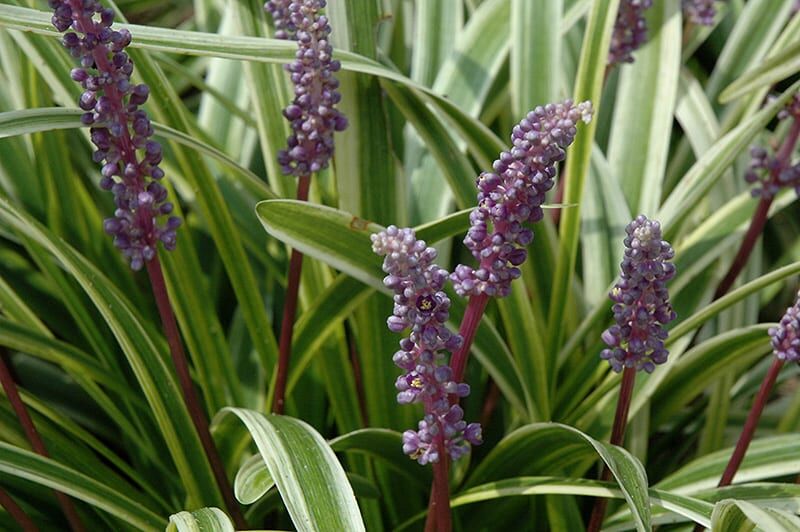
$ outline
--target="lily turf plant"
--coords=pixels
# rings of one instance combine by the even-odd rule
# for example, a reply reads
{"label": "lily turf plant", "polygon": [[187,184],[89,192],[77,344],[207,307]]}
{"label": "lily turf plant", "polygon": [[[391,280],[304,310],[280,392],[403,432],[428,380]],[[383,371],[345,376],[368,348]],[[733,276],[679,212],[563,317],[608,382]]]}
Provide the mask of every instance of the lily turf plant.
{"label": "lily turf plant", "polygon": [[797,389],[800,155],[800,14],[796,0],[277,0],[200,1],[6,0],[0,4],[0,474],[0,529],[16,530],[573,530],[732,529],[799,530],[800,400]]}

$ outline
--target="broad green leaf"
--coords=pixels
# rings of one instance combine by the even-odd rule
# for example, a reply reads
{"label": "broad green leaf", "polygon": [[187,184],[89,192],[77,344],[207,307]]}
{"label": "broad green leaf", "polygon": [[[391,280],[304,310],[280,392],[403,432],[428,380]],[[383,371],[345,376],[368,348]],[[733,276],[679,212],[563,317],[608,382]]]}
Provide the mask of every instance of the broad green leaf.
{"label": "broad green leaf", "polygon": [[755,529],[767,531],[800,531],[800,518],[791,513],[773,509],[763,508],[746,501],[727,499],[716,504],[712,515],[711,526],[712,530],[739,531],[745,532]]}
{"label": "broad green leaf", "polygon": [[521,117],[538,105],[556,101],[560,93],[562,65],[561,60],[561,51],[563,0],[512,0],[511,9],[511,37],[510,68],[512,103],[512,110],[515,117]]}
{"label": "broad green leaf", "polygon": [[[606,70],[607,52],[609,48],[613,26],[620,0],[599,0],[593,4],[584,36],[578,73],[573,93],[576,101],[591,100],[596,112],[600,109],[603,82]],[[559,232],[560,240],[548,314],[547,349],[551,352],[557,352],[564,332],[564,319],[575,269],[580,232],[581,210],[579,206],[564,211],[560,223]],[[567,163],[561,179],[565,182],[564,202],[578,204],[582,202],[585,181],[589,168],[597,121],[593,120],[590,124],[579,131],[574,144],[567,153]]]}
{"label": "broad green leaf", "polygon": [[[756,66],[769,50],[790,16],[794,4],[793,0],[752,0],[747,2],[730,35],[726,40],[724,48],[717,59],[711,76],[706,85],[706,93],[711,100],[715,100],[723,88],[751,66]],[[763,13],[771,13],[766,18]]]}
{"label": "broad green leaf", "polygon": [[258,204],[256,208],[258,216],[268,233],[296,249],[348,274],[371,287],[379,290],[386,291],[381,280],[383,276],[380,267],[381,259],[371,251],[370,234],[381,231],[383,227],[345,212],[321,205],[313,205],[291,200],[268,200]]}
{"label": "broad green leaf", "polygon": [[682,27],[679,4],[670,0],[656,0],[651,8],[647,10],[647,27],[658,29],[636,53],[636,59],[633,64],[620,69],[608,156],[610,166],[620,182],[630,209],[634,215],[641,213],[652,216],[658,208],[667,161],[670,137],[664,133],[672,127],[680,64],[680,47]]}
{"label": "broad green leaf", "polygon": [[429,489],[432,478],[431,468],[419,466],[402,452],[402,434],[387,429],[367,428],[348,433],[333,439],[329,443],[335,452],[348,452],[364,454],[381,460],[383,464],[389,466],[393,471],[406,477],[413,481],[423,490]]}
{"label": "broad green leaf", "polygon": [[[624,499],[623,492],[612,483],[593,480],[556,477],[518,477],[484,484],[453,495],[450,505],[454,508],[485,501],[492,501],[506,497],[541,495],[580,495],[592,497],[602,497]],[[650,500],[657,510],[661,507],[683,518],[708,526],[713,506],[706,502],[689,497],[676,495],[669,492],[650,488],[649,492]],[[425,514],[421,514],[400,525],[399,530],[404,530],[423,518]],[[603,530],[615,530],[614,527],[606,526]],[[628,529],[631,524],[627,521]]]}
{"label": "broad green leaf", "polygon": [[564,468],[587,459],[599,457],[611,471],[635,517],[635,525],[638,530],[650,530],[650,511],[647,476],[641,463],[623,449],[594,439],[573,427],[554,423],[536,423],[521,427],[504,438],[478,466],[468,479],[465,487],[473,487],[488,480],[532,472],[543,473]]}
{"label": "broad green leaf", "polygon": [[[753,439],[734,480],[737,484],[793,475],[800,473],[800,444],[795,435],[781,435]],[[680,494],[696,494],[703,490],[712,490],[716,487],[733,451],[732,447],[697,458],[669,475],[654,487]],[[776,495],[772,493],[764,498],[769,498]]]}
{"label": "broad green leaf", "polygon": [[191,512],[183,511],[170,516],[167,532],[234,532],[234,527],[230,519],[221,509],[213,508],[203,508]]}
{"label": "broad green leaf", "polygon": [[226,417],[235,416],[247,427],[278,489],[295,526],[299,530],[365,530],[353,492],[342,467],[328,443],[311,427],[301,420],[284,416],[267,415],[243,409],[225,408],[215,418],[214,424],[220,424]]}
{"label": "broad green leaf", "polygon": [[722,103],[726,103],[722,94],[727,93],[727,101],[736,97],[732,92],[753,93],[751,100],[751,107],[754,100],[760,101],[772,85],[783,79],[789,79],[792,73],[797,71],[796,63],[786,56],[785,51],[795,49],[800,41],[800,17],[793,16],[783,28],[781,35],[776,39],[767,55],[757,64],[751,64],[750,69],[721,93],[719,99]]}
{"label": "broad green leaf", "polygon": [[[441,66],[446,61],[453,49],[458,38],[458,34],[463,24],[464,11],[462,2],[443,2],[436,0],[419,0],[415,7],[418,11],[414,27],[414,43],[412,49],[411,76],[414,81],[426,86],[432,85]],[[449,31],[441,31],[445,27]]]}
{"label": "broad green leaf", "polygon": [[238,470],[234,482],[234,489],[237,500],[244,505],[249,505],[254,503],[270,490],[276,484],[272,478],[264,460],[259,453],[247,459]]}
{"label": "broad green leaf", "polygon": [[105,511],[123,521],[141,530],[162,530],[166,520],[130,499],[125,495],[114,491],[104,484],[49,459],[0,441],[0,471],[7,475],[23,479],[55,489]]}
{"label": "broad green leaf", "polygon": [[721,371],[733,371],[748,366],[770,351],[769,338],[767,334],[768,325],[757,325],[724,332],[694,347],[679,358],[669,370],[668,374],[660,383],[652,398],[652,424],[658,426],[671,416],[676,415],[679,410],[697,396],[716,379]]}
{"label": "broad green leaf", "polygon": [[[266,494],[275,484],[263,459],[260,455],[254,455],[245,461],[237,473],[234,486],[236,496],[240,503],[248,505],[254,503]],[[352,486],[355,496],[362,498],[380,498],[380,493],[369,480],[359,475],[347,473],[348,480]]]}
{"label": "broad green leaf", "polygon": [[468,159],[454,142],[450,133],[432,111],[425,104],[413,99],[411,89],[394,84],[387,84],[382,85],[387,94],[409,122],[414,126],[415,130],[436,160],[440,170],[448,183],[459,208],[465,209],[474,204],[476,196],[475,179],[475,173]]}

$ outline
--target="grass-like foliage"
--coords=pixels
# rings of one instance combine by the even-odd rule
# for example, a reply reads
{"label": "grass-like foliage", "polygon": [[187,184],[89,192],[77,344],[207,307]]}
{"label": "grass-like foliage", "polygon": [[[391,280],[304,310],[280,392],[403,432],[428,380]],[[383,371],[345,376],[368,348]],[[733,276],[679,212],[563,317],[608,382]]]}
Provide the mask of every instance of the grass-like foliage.
{"label": "grass-like foliage", "polygon": [[800,530],[800,371],[800,222],[800,6],[796,0],[345,0],[188,0],[2,0],[0,10],[0,530],[51,530],[538,530]]}

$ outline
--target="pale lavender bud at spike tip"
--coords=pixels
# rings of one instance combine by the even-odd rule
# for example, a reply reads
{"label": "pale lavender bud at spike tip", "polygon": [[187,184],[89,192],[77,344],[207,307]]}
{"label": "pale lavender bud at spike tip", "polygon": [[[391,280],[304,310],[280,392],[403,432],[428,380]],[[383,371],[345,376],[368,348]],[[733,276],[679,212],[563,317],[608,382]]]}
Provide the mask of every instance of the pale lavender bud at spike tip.
{"label": "pale lavender bud at spike tip", "polygon": [[394,354],[393,362],[406,372],[397,378],[395,385],[398,391],[397,401],[402,404],[421,403],[424,407],[425,415],[418,425],[418,430],[408,430],[403,435],[403,451],[422,465],[438,462],[441,450],[436,444],[436,436],[443,430],[444,447],[451,459],[456,460],[468,452],[471,445],[479,445],[482,441],[480,424],[475,423],[467,424],[463,419],[463,410],[456,404],[451,405],[450,396],[463,397],[469,394],[469,385],[452,381],[452,369],[446,365],[444,351],[453,351],[461,345],[461,337],[447,328],[445,324],[449,316],[450,301],[443,289],[449,273],[435,264],[437,251],[416,238],[413,229],[400,229],[392,225],[384,231],[371,236],[373,251],[384,258],[383,269],[387,274],[383,283],[394,291],[394,313],[388,320],[388,328],[395,333],[410,328],[410,334],[400,342],[400,349]]}
{"label": "pale lavender bud at spike tip", "polygon": [[621,0],[615,22],[607,61],[609,65],[633,62],[632,53],[643,45],[647,39],[647,27],[644,15],[645,10],[652,6],[652,0]]}
{"label": "pale lavender bud at spike tip", "polygon": [[[744,176],[745,180],[750,184],[758,183],[758,186],[751,189],[751,196],[768,199],[772,198],[783,188],[792,188],[800,198],[800,162],[792,166],[790,160],[785,161],[779,160],[777,156],[771,155],[763,147],[753,146],[750,152],[751,158],[749,167]],[[793,119],[800,120],[800,92],[777,114],[779,120]]]}
{"label": "pale lavender bud at spike tip", "polygon": [[682,0],[682,8],[684,16],[688,21],[694,24],[709,26],[713,25],[716,13],[715,0]]}
{"label": "pale lavender bud at spike tip", "polygon": [[782,318],[778,326],[769,329],[768,333],[770,336],[774,354],[781,360],[789,362],[796,362],[800,361],[800,293],[798,293],[797,299],[794,305],[788,308]]}
{"label": "pale lavender bud at spike tip", "polygon": [[477,179],[478,195],[478,206],[470,215],[471,226],[463,242],[479,263],[477,270],[465,265],[459,265],[451,276],[456,292],[461,296],[485,294],[489,296],[503,297],[509,294],[511,281],[520,275],[519,267],[525,260],[528,252],[523,248],[532,242],[533,233],[522,224],[541,220],[543,216],[542,206],[547,192],[553,187],[556,174],[556,164],[565,158],[565,148],[572,144],[577,133],[577,123],[581,121],[588,123],[592,116],[592,107],[589,101],[575,105],[571,100],[535,108],[512,130],[512,150],[503,152],[493,166],[495,171],[482,173]]}
{"label": "pale lavender bud at spike tip", "polygon": [[614,371],[619,372],[627,366],[651,373],[656,365],[666,362],[668,353],[663,344],[668,335],[664,326],[676,318],[670,302],[666,284],[675,274],[675,266],[668,261],[675,255],[670,244],[662,239],[660,224],[639,214],[626,228],[625,249],[620,278],[608,296],[614,303],[612,308],[616,324],[602,333],[602,339],[610,348],[602,351],[601,358],[607,360]]}
{"label": "pale lavender bud at spike tip", "polygon": [[93,154],[94,161],[102,164],[100,187],[113,192],[116,206],[114,216],[105,220],[103,229],[114,237],[114,244],[124,253],[134,271],[140,269],[155,256],[156,245],[159,239],[167,250],[175,249],[176,231],[182,220],[173,216],[160,226],[157,221],[158,216],[169,214],[174,206],[166,201],[167,191],[157,180],[165,175],[158,165],[162,160],[161,146],[150,138],[154,132],[147,113],[137,108],[146,101],[150,90],[145,84],[134,85],[129,81],[134,65],[124,50],[131,42],[131,33],[126,29],[116,31],[111,29],[115,14],[95,0],[50,0],[49,5],[54,11],[51,21],[58,31],[76,30],[64,35],[62,42],[73,57],[78,58],[81,66],[70,71],[71,78],[82,85],[84,91],[78,103],[85,112],[81,118],[83,124],[92,126],[90,132],[91,139],[98,149]]}
{"label": "pale lavender bud at spike tip", "polygon": [[269,0],[264,7],[272,16],[276,31],[275,38],[295,40],[298,44],[296,59],[285,67],[290,74],[294,87],[295,99],[284,111],[284,117],[291,122],[292,133],[287,140],[287,148],[278,152],[278,161],[286,175],[305,176],[327,167],[334,151],[333,135],[335,131],[343,131],[347,126],[347,120],[335,107],[342,97],[337,90],[339,83],[333,74],[340,69],[340,63],[332,58],[333,49],[329,41],[330,27],[327,17],[319,13],[326,5],[325,0]]}

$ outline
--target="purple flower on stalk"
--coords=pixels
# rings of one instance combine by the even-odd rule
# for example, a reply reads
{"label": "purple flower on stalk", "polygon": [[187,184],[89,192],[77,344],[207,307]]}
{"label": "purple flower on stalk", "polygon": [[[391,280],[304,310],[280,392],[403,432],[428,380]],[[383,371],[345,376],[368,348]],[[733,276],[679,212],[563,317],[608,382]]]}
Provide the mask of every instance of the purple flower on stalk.
{"label": "purple flower on stalk", "polygon": [[647,39],[647,28],[644,11],[652,6],[652,0],[621,0],[613,30],[607,63],[612,66],[621,63],[633,63],[632,53],[643,45]]}
{"label": "purple flower on stalk", "polygon": [[[772,155],[764,148],[756,146],[750,150],[751,159],[748,171],[745,174],[745,180],[749,183],[757,183],[761,186],[754,187],[751,191],[752,196],[768,199],[772,198],[783,188],[791,187],[800,198],[800,163],[793,165],[789,164],[790,152],[785,153],[785,159],[776,155]],[[800,94],[797,94],[778,114],[778,120],[792,119],[800,122]]]}
{"label": "purple flower on stalk", "polygon": [[709,26],[713,25],[714,20],[716,13],[715,0],[682,0],[682,9],[685,18],[693,24]]}
{"label": "purple flower on stalk", "polygon": [[337,90],[339,83],[333,74],[341,68],[339,61],[332,59],[332,49],[328,37],[331,31],[327,17],[319,13],[326,5],[325,0],[269,0],[264,7],[273,17],[277,38],[296,40],[298,45],[295,61],[285,66],[294,85],[295,99],[284,111],[285,118],[290,121],[293,132],[287,140],[287,148],[278,152],[278,161],[286,175],[304,176],[327,167],[334,151],[333,132],[345,130],[348,121],[335,107],[342,97]]}
{"label": "purple flower on stalk", "polygon": [[500,158],[493,163],[494,172],[484,172],[477,178],[478,206],[470,215],[471,226],[464,241],[479,264],[477,269],[464,265],[457,266],[451,277],[457,293],[462,296],[485,294],[489,296],[503,297],[509,294],[511,281],[520,275],[519,266],[527,259],[526,247],[533,239],[533,232],[522,225],[527,222],[537,222],[543,217],[542,205],[547,191],[553,187],[557,163],[565,158],[565,149],[573,142],[577,132],[576,125],[581,120],[588,123],[592,116],[592,107],[589,101],[575,105],[570,99],[562,103],[540,106],[533,110],[513,129],[511,150],[500,153]]}
{"label": "purple flower on stalk", "polygon": [[443,289],[449,273],[434,263],[438,253],[423,241],[417,240],[413,230],[390,226],[384,231],[371,236],[373,251],[384,258],[383,269],[387,274],[383,283],[394,292],[394,313],[387,321],[388,328],[395,333],[410,329],[410,335],[402,340],[392,361],[406,372],[396,379],[397,399],[400,404],[422,403],[426,412],[416,431],[408,430],[403,435],[403,451],[422,465],[438,462],[442,451],[437,444],[437,436],[443,436],[445,451],[455,461],[469,451],[469,444],[476,445],[482,442],[480,425],[476,423],[467,424],[463,419],[463,410],[456,404],[451,404],[451,397],[459,398],[468,396],[470,390],[467,384],[454,382],[451,368],[446,364],[444,351],[453,351],[461,345],[462,337],[450,331],[445,324],[449,316],[450,301]]}
{"label": "purple flower on stalk", "polygon": [[675,319],[676,315],[670,303],[666,283],[675,275],[675,266],[668,261],[675,255],[670,244],[661,238],[661,228],[659,222],[650,220],[640,214],[626,228],[625,249],[620,278],[608,296],[614,303],[612,308],[616,324],[603,332],[602,339],[610,347],[601,352],[601,358],[607,360],[614,371],[619,372],[626,367],[631,367],[651,373],[656,365],[666,363],[668,352],[663,346],[668,334],[663,326]]}
{"label": "purple flower on stalk", "polygon": [[800,361],[800,293],[798,293],[798,297],[794,305],[788,308],[782,318],[778,326],[770,328],[768,332],[770,336],[774,354],[782,361],[795,362]]}
{"label": "purple flower on stalk", "polygon": [[148,99],[149,89],[145,84],[133,85],[130,80],[134,65],[124,50],[131,43],[131,33],[125,29],[117,31],[111,29],[115,14],[95,0],[49,0],[54,12],[51,22],[61,33],[71,28],[76,32],[65,33],[62,41],[73,57],[79,59],[81,67],[71,70],[71,77],[85,89],[78,104],[85,111],[80,120],[91,128],[91,139],[97,148],[93,155],[95,162],[102,164],[100,187],[113,192],[116,206],[114,216],[104,221],[104,230],[114,237],[114,243],[128,259],[132,269],[138,270],[155,256],[157,241],[161,241],[168,251],[176,246],[176,230],[181,224],[180,218],[171,215],[162,226],[157,221],[157,216],[171,214],[174,205],[166,201],[167,189],[158,182],[165,174],[158,165],[162,159],[161,145],[151,139],[153,128],[146,113],[138,107]]}

